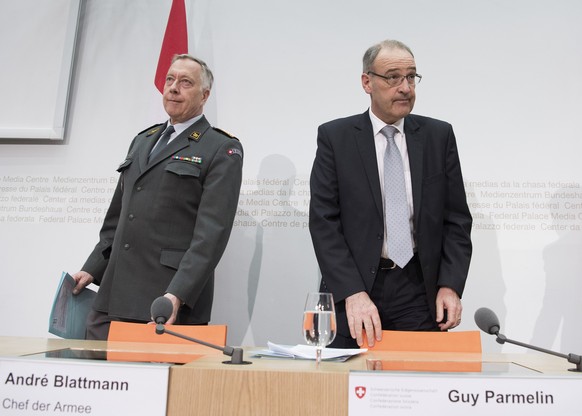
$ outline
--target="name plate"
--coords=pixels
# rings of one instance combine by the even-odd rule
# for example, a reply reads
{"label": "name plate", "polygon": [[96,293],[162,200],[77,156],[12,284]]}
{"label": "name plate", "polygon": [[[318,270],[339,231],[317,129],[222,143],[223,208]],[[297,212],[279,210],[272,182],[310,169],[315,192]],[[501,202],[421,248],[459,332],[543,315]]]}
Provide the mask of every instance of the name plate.
{"label": "name plate", "polygon": [[165,415],[166,411],[169,371],[169,364],[137,364],[63,360],[14,358],[0,358],[0,414],[25,416],[36,415],[102,415],[106,416],[119,415]]}
{"label": "name plate", "polygon": [[460,376],[449,374],[416,374],[351,372],[349,378],[349,415],[388,415],[392,416],[428,414],[441,414],[451,416],[508,414],[529,416],[566,415],[581,415],[580,396],[582,390],[582,375],[555,377],[539,376],[527,377],[487,376],[483,375],[467,376]]}

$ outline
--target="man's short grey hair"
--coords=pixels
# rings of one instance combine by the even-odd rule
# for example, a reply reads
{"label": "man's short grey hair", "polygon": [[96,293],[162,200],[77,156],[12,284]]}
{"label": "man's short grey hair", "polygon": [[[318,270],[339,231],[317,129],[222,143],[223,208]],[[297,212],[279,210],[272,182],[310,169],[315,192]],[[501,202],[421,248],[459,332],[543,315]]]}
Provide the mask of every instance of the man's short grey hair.
{"label": "man's short grey hair", "polygon": [[197,63],[201,66],[201,86],[203,91],[206,90],[210,91],[212,87],[214,80],[213,74],[206,63],[202,60],[191,55],[187,54],[178,54],[173,57],[171,62],[172,64],[178,60],[187,59],[193,61]]}
{"label": "man's short grey hair", "polygon": [[376,58],[382,49],[398,49],[406,51],[413,57],[414,56],[411,50],[408,46],[401,42],[397,40],[385,40],[381,42],[370,47],[365,53],[363,57],[363,72],[366,73],[372,70],[372,66]]}

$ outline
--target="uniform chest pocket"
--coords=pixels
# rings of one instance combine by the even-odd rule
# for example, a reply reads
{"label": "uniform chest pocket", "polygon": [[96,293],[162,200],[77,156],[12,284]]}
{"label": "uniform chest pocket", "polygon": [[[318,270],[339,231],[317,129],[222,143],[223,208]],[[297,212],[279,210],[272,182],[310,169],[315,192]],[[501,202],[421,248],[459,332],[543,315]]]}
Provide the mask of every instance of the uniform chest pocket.
{"label": "uniform chest pocket", "polygon": [[171,162],[166,165],[165,170],[166,172],[170,172],[179,176],[183,176],[194,177],[198,178],[200,176],[201,170],[199,167],[188,162]]}
{"label": "uniform chest pocket", "polygon": [[201,197],[203,186],[203,175],[200,167],[188,162],[170,162],[164,167],[164,171],[157,189],[157,194],[154,200],[160,216],[172,218],[175,214],[175,211],[179,209],[186,211],[192,211],[194,215]]}

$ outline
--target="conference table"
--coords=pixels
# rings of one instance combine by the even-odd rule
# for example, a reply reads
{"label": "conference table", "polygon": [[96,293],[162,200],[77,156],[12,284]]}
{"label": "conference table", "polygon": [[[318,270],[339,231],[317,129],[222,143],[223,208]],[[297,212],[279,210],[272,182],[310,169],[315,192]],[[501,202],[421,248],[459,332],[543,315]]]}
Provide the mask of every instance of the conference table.
{"label": "conference table", "polygon": [[460,354],[395,351],[370,351],[355,356],[344,362],[322,362],[317,366],[314,361],[276,358],[253,357],[254,352],[265,347],[244,347],[244,358],[252,363],[247,365],[223,364],[228,358],[219,351],[196,345],[186,345],[70,340],[52,338],[0,337],[0,357],[21,357],[68,349],[107,352],[117,356],[116,360],[124,361],[126,357],[138,357],[142,354],[189,354],[193,360],[184,364],[171,365],[169,372],[167,415],[173,416],[190,414],[223,415],[348,415],[349,376],[354,372],[375,371],[384,364],[399,363],[402,371],[402,363],[420,363],[429,364],[448,363],[448,368],[456,368],[452,364],[469,366],[478,363],[482,372],[489,365],[504,365],[511,371],[531,371],[535,373],[552,376],[582,377],[569,371],[573,366],[564,359],[546,354],[525,352],[516,354],[490,353],[477,354],[471,353]]}

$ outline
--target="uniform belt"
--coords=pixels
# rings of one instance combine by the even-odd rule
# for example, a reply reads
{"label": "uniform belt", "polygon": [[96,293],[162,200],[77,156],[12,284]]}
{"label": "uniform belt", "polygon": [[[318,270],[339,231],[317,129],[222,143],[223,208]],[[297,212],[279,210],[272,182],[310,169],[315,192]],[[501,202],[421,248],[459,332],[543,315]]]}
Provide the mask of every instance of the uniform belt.
{"label": "uniform belt", "polygon": [[385,258],[381,258],[379,264],[379,269],[382,270],[391,270],[396,268],[397,267],[398,267],[393,260]]}

